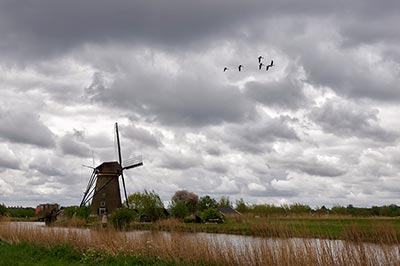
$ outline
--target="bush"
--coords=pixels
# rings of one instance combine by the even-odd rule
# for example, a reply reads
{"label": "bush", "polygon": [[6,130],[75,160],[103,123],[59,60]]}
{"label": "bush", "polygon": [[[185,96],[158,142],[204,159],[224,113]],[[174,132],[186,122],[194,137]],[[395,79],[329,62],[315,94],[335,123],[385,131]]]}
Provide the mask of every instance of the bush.
{"label": "bush", "polygon": [[193,216],[188,216],[190,217],[185,217],[183,221],[185,223],[195,223],[196,221],[195,217]]}
{"label": "bush", "polygon": [[173,201],[170,208],[170,214],[175,218],[182,219],[186,217],[189,213],[189,210],[186,204],[182,201]]}
{"label": "bush", "polygon": [[7,209],[7,213],[11,216],[10,217],[22,218],[27,217],[34,217],[36,216],[35,209],[30,207],[8,207]]}
{"label": "bush", "polygon": [[91,211],[91,207],[89,206],[83,206],[76,209],[76,217],[83,219],[87,221],[90,215]]}
{"label": "bush", "polygon": [[76,206],[68,206],[70,207],[65,207],[64,210],[64,215],[68,218],[72,218],[75,214],[77,210],[80,207]]}
{"label": "bush", "polygon": [[223,217],[220,213],[216,208],[210,208],[206,210],[202,213],[202,219],[207,222],[223,222]]}
{"label": "bush", "polygon": [[3,204],[0,204],[0,216],[2,216],[6,215],[7,211],[7,207]]}
{"label": "bush", "polygon": [[162,201],[158,194],[157,195],[154,191],[150,192],[145,190],[143,193],[139,192],[129,195],[128,199],[130,208],[138,212],[140,216],[144,217],[148,217],[151,221],[155,221],[165,217],[164,206]]}
{"label": "bush", "polygon": [[200,198],[199,203],[198,201],[197,207],[198,211],[202,211],[206,210],[210,208],[217,208],[218,206],[218,202],[213,198],[207,195],[205,196]]}
{"label": "bush", "polygon": [[135,211],[124,207],[122,208],[116,209],[112,215],[110,217],[110,221],[113,226],[118,229],[120,229],[127,228],[131,222],[135,219],[136,214]]}

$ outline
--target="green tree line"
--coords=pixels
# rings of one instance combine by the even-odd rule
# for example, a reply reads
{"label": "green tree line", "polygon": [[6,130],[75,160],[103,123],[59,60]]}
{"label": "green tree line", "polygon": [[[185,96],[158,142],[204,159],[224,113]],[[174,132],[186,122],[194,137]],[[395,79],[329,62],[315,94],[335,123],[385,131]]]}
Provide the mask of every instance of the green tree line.
{"label": "green tree line", "polygon": [[[175,192],[171,199],[169,206],[165,207],[160,197],[156,192],[146,190],[143,192],[137,192],[129,195],[128,200],[131,216],[129,219],[138,221],[145,218],[149,221],[153,221],[165,218],[169,216],[180,219],[197,216],[204,220],[219,219],[224,218],[218,213],[218,208],[222,206],[229,206],[241,213],[251,213],[255,215],[264,216],[274,215],[278,216],[293,215],[338,215],[361,216],[374,216],[395,217],[400,216],[400,206],[393,204],[381,206],[363,207],[356,207],[352,205],[344,206],[337,205],[330,208],[324,206],[312,208],[308,205],[298,203],[292,204],[286,204],[278,206],[271,204],[251,204],[246,202],[242,199],[238,200],[234,203],[230,201],[229,197],[223,197],[218,201],[209,195],[200,197],[194,193],[186,190],[180,190]],[[22,218],[27,217],[31,218],[36,216],[34,208],[18,206],[8,207],[4,204],[0,204],[0,216],[8,216],[18,218]],[[90,207],[77,208],[76,206],[64,207],[66,217],[70,217],[75,216],[86,219],[90,216]],[[127,216],[126,210],[123,215]]]}

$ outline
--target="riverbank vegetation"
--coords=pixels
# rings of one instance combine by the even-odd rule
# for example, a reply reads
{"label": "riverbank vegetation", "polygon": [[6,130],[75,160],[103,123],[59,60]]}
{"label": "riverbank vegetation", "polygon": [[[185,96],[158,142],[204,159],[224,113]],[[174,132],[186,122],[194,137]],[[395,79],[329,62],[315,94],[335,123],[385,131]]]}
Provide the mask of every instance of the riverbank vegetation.
{"label": "riverbank vegetation", "polygon": [[[371,244],[356,240],[359,230],[355,227],[349,232],[348,239],[353,241],[338,241],[301,238],[291,238],[281,232],[281,238],[255,238],[245,239],[238,238],[231,242],[225,237],[212,237],[200,234],[171,233],[167,234],[158,232],[139,232],[133,233],[117,231],[109,228],[96,230],[82,229],[63,229],[52,227],[27,226],[20,223],[0,223],[0,252],[3,262],[3,254],[7,257],[10,249],[16,248],[33,245],[39,248],[39,257],[56,256],[61,250],[65,254],[60,258],[75,261],[86,260],[93,265],[127,265],[126,260],[137,258],[155,260],[161,264],[148,264],[144,262],[138,265],[301,265],[399,265],[399,250],[398,245],[387,245],[380,237],[376,244]],[[382,226],[379,231],[387,237],[397,241],[397,237],[392,230]],[[49,265],[45,264],[37,264],[33,258],[31,263],[20,264],[12,263],[3,265]],[[17,252],[14,258],[16,262],[23,259],[28,260],[24,255],[19,256]],[[116,259],[115,263],[103,263],[109,258]],[[77,265],[73,263],[65,263],[69,265]],[[118,258],[125,258],[122,262]]]}
{"label": "riverbank vegetation", "polygon": [[77,265],[96,266],[101,265],[105,266],[110,265],[144,265],[171,266],[175,265],[180,266],[201,265],[200,263],[196,264],[191,262],[181,262],[169,261],[156,258],[149,258],[136,256],[118,255],[113,255],[90,249],[89,250],[81,251],[70,245],[58,245],[52,246],[36,245],[31,243],[25,242],[12,243],[0,241],[0,256],[1,254],[0,266],[39,266],[43,265],[62,266],[67,265],[72,266]]}

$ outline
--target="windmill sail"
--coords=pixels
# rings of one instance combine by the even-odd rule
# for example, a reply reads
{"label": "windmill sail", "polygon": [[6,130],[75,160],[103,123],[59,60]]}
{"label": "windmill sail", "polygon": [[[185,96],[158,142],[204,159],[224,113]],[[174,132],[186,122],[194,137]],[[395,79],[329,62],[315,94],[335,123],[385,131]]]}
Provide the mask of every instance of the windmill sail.
{"label": "windmill sail", "polygon": [[144,165],[143,164],[142,156],[140,155],[134,157],[123,161],[122,166],[122,170],[134,168],[140,166]]}

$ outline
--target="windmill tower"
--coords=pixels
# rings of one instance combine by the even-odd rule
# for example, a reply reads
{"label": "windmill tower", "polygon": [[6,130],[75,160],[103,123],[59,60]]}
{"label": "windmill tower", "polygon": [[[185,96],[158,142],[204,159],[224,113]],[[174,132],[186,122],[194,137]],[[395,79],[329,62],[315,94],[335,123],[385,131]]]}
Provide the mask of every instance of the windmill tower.
{"label": "windmill tower", "polygon": [[119,136],[118,128],[118,124],[115,123],[118,153],[118,161],[105,162],[94,168],[90,178],[82,200],[80,206],[83,206],[87,204],[91,201],[91,206],[92,214],[97,215],[110,214],[116,209],[122,207],[119,182],[119,177],[121,177],[126,202],[128,205],[128,200],[123,172],[126,170],[137,167],[142,166],[143,164],[141,156],[135,157],[127,160],[123,162],[122,160]]}

